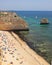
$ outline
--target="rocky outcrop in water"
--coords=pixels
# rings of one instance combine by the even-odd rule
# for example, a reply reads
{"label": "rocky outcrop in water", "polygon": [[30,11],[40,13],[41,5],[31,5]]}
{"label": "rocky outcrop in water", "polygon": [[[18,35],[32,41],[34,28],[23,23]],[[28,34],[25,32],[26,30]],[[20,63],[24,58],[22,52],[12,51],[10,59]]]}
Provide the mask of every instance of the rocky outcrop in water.
{"label": "rocky outcrop in water", "polygon": [[43,18],[43,20],[42,18],[40,24],[49,24],[48,19],[47,18]]}

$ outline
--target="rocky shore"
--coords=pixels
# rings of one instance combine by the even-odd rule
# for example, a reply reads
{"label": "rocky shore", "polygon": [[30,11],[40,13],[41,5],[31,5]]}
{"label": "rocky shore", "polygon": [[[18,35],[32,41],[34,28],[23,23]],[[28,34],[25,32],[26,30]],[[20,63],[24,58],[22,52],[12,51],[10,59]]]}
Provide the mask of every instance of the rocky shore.
{"label": "rocky shore", "polygon": [[34,51],[27,45],[29,43],[30,47],[31,46],[30,42],[28,42],[26,44],[27,39],[25,42],[25,40],[21,40],[23,39],[21,38],[19,33],[17,34],[14,32],[11,31],[15,30],[13,31],[18,30],[18,32],[22,30],[22,31],[25,30],[23,31],[28,30],[29,30],[28,27],[27,23],[17,15],[15,14],[17,13],[7,12],[0,12],[0,30],[4,30],[2,31],[0,31],[0,65],[51,65],[47,62],[45,61],[47,60],[45,60]]}
{"label": "rocky shore", "polygon": [[0,31],[0,65],[51,65],[47,62],[40,56],[29,47],[26,43],[27,42],[24,42],[21,38],[20,39],[18,35],[17,35],[13,32],[3,31]]}

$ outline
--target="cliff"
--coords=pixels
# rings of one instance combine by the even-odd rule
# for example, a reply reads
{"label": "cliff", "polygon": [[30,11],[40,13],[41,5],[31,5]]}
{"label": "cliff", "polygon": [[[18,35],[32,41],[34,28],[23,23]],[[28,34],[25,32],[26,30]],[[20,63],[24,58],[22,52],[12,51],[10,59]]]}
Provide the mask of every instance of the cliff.
{"label": "cliff", "polygon": [[0,30],[30,30],[28,28],[28,24],[20,17],[14,12],[0,12]]}
{"label": "cliff", "polygon": [[51,65],[47,62],[40,56],[29,47],[26,43],[27,42],[25,42],[19,38],[20,37],[13,32],[4,31],[0,31],[0,65]]}

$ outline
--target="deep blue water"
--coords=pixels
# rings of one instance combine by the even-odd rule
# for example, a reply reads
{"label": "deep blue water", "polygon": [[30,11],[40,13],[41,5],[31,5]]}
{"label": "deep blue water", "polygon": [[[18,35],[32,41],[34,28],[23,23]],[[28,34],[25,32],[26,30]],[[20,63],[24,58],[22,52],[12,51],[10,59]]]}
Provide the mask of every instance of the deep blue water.
{"label": "deep blue water", "polygon": [[45,17],[43,16],[48,17],[52,17],[52,11],[14,11],[21,16],[25,16],[30,17],[39,16],[43,17],[41,16]]}
{"label": "deep blue water", "polygon": [[[48,55],[52,56],[52,53],[50,52],[51,50],[52,52],[52,11],[15,11],[17,14],[18,15],[22,17],[28,24],[29,28],[29,33],[24,36],[30,41],[39,46],[39,45],[40,45],[40,47],[42,50],[42,47],[47,50],[49,51],[48,53]],[[47,18],[49,23],[51,24],[48,25],[40,25],[40,20],[43,18]],[[44,45],[42,46],[41,46],[40,44],[42,44]]]}

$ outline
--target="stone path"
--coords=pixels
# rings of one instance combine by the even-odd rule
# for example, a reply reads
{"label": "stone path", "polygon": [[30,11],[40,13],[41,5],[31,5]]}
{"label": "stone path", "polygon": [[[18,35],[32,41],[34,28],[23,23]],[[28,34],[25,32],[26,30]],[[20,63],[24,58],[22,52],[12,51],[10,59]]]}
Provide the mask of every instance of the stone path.
{"label": "stone path", "polygon": [[15,34],[16,33],[10,32],[12,33],[5,31],[0,31],[0,65],[49,65],[44,59],[37,54],[35,53],[37,52],[35,52],[27,46],[28,45]]}

